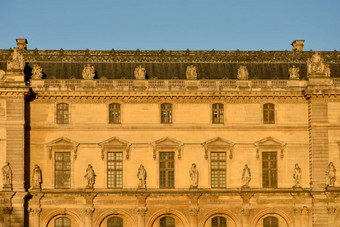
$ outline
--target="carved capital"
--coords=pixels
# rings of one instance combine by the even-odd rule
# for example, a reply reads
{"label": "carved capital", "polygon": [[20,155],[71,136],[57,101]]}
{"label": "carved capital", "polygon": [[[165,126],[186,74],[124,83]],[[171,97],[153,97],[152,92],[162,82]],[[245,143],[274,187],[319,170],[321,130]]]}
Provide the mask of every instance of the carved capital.
{"label": "carved capital", "polygon": [[328,206],[327,209],[327,213],[330,214],[334,214],[336,212],[337,208],[334,206]]}
{"label": "carved capital", "polygon": [[29,211],[29,215],[32,216],[39,215],[41,213],[42,209],[40,208],[30,208]]}
{"label": "carved capital", "polygon": [[94,212],[94,208],[85,208],[87,209],[83,209],[81,212],[82,215],[87,216],[91,216],[93,213]]}
{"label": "carved capital", "polygon": [[3,207],[0,209],[0,213],[3,214],[11,214],[13,210],[13,207]]}
{"label": "carved capital", "polygon": [[192,216],[197,216],[200,209],[201,208],[195,207],[191,207],[189,210],[189,214]]}
{"label": "carved capital", "polygon": [[145,207],[138,207],[137,210],[137,214],[140,215],[145,215],[148,209]]}
{"label": "carved capital", "polygon": [[251,208],[250,206],[244,206],[242,209],[242,214],[245,215],[249,215],[250,214],[252,209]]}

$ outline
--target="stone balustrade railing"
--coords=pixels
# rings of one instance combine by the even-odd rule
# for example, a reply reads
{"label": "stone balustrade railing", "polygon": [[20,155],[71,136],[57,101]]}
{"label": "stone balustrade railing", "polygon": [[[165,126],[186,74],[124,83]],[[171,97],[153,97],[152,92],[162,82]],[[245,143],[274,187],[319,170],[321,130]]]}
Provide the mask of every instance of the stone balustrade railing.
{"label": "stone balustrade railing", "polygon": [[[87,80],[79,79],[81,80],[71,79],[43,79],[41,80],[31,80],[32,87],[36,90],[72,90],[76,91],[87,90],[97,90],[130,91],[177,91],[217,91],[232,90],[249,89],[254,90],[269,89],[273,90],[296,89],[304,89],[309,83],[305,80],[118,80],[112,80],[108,79],[102,80]],[[333,79],[333,87],[340,87],[340,78],[338,79]]]}

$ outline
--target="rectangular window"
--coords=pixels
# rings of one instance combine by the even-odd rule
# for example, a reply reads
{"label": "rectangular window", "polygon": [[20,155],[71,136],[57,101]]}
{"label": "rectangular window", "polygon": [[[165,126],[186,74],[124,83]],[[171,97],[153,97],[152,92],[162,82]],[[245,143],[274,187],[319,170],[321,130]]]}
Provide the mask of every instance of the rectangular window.
{"label": "rectangular window", "polygon": [[214,188],[225,188],[226,186],[226,152],[211,152],[211,187]]}
{"label": "rectangular window", "polygon": [[267,103],[263,105],[263,123],[266,124],[274,124],[275,122],[275,105],[270,103]]}
{"label": "rectangular window", "polygon": [[223,112],[224,114],[223,104],[217,103],[216,103],[212,105],[212,115],[213,117],[212,122],[218,124],[223,124],[224,122],[224,116]]}
{"label": "rectangular window", "polygon": [[120,122],[120,114],[121,116],[120,109],[120,104],[116,103],[114,103],[109,105],[109,123],[119,124]]}
{"label": "rectangular window", "polygon": [[161,105],[161,123],[172,123],[172,104],[166,103],[162,104]]}
{"label": "rectangular window", "polygon": [[107,176],[108,188],[122,188],[123,184],[123,153],[121,152],[108,152],[107,155]]}
{"label": "rectangular window", "polygon": [[262,163],[263,187],[266,188],[276,188],[277,186],[277,152],[263,152],[262,155]]}
{"label": "rectangular window", "polygon": [[71,153],[69,152],[56,152],[55,155],[55,188],[70,188],[70,179],[71,165],[71,161],[70,156],[71,158]]}
{"label": "rectangular window", "polygon": [[57,124],[68,124],[69,122],[69,105],[65,103],[60,103],[58,104],[57,105]]}
{"label": "rectangular window", "polygon": [[159,155],[159,161],[160,181],[160,188],[174,188],[174,172],[175,168],[174,164],[174,152],[160,152]]}

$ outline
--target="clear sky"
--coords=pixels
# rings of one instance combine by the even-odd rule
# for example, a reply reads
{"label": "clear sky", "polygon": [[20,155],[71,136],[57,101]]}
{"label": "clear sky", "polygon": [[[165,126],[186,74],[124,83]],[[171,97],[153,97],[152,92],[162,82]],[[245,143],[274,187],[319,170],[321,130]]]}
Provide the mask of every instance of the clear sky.
{"label": "clear sky", "polygon": [[28,38],[28,49],[102,49],[155,50],[184,50],[188,48],[192,50],[261,50],[291,50],[290,43],[296,39],[305,39],[305,50],[340,50],[340,0],[207,0],[103,0],[0,0],[0,49],[6,49],[16,46],[15,38]]}

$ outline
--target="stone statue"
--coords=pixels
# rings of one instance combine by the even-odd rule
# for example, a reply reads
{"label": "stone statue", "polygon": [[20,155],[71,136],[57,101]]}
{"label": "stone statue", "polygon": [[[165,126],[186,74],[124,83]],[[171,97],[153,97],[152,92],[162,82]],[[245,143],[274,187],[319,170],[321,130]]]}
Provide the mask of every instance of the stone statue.
{"label": "stone statue", "polygon": [[249,183],[251,180],[251,173],[249,168],[247,164],[246,164],[243,170],[242,177],[242,187],[249,187]]}
{"label": "stone statue", "polygon": [[194,163],[192,163],[192,165],[189,171],[190,179],[191,183],[190,181],[191,185],[190,183],[190,188],[197,188],[198,186],[198,181],[199,173],[196,167],[196,164]]}
{"label": "stone statue", "polygon": [[23,71],[24,69],[25,63],[22,55],[19,53],[17,48],[14,48],[12,53],[7,61],[7,71]]}
{"label": "stone statue", "polygon": [[299,78],[299,73],[300,69],[298,67],[292,66],[294,67],[290,67],[289,70],[289,79],[296,80],[300,79]]}
{"label": "stone statue", "polygon": [[87,184],[86,188],[93,188],[95,183],[95,177],[96,175],[91,164],[88,164],[88,168],[86,169],[86,173],[84,177],[87,179]]}
{"label": "stone statue", "polygon": [[32,79],[41,79],[43,75],[42,70],[42,66],[41,68],[38,64],[34,64],[32,70]]}
{"label": "stone statue", "polygon": [[33,172],[32,182],[33,184],[33,188],[37,188],[40,189],[41,187],[42,180],[42,176],[40,167],[36,164],[34,169]]}
{"label": "stone statue", "polygon": [[237,78],[241,80],[248,80],[249,76],[248,70],[247,70],[246,66],[240,66],[238,70]]}
{"label": "stone statue", "polygon": [[4,80],[5,78],[5,71],[4,70],[0,70],[0,80]]}
{"label": "stone statue", "polygon": [[141,164],[138,170],[137,177],[139,181],[138,188],[142,189],[146,189],[146,180],[147,174],[145,169],[143,165]]}
{"label": "stone statue", "polygon": [[325,64],[325,75],[326,77],[330,77],[331,72],[330,69],[330,65],[329,64]]}
{"label": "stone statue", "polygon": [[334,165],[333,162],[330,162],[327,169],[326,174],[326,184],[327,188],[329,186],[335,186],[336,176],[336,170]]}
{"label": "stone statue", "polygon": [[82,77],[85,79],[93,79],[94,75],[95,77],[95,72],[94,65],[89,64],[85,64],[84,68],[82,72]]}
{"label": "stone statue", "polygon": [[6,188],[11,188],[12,186],[12,172],[9,162],[5,162],[5,164],[2,168],[3,180],[3,187]]}
{"label": "stone statue", "polygon": [[136,67],[134,71],[134,75],[135,79],[139,80],[146,79],[146,69],[140,65]]}
{"label": "stone statue", "polygon": [[301,187],[301,169],[297,163],[295,165],[293,177],[294,179],[294,187],[293,185],[294,189],[296,187]]}
{"label": "stone statue", "polygon": [[325,65],[323,60],[319,54],[320,53],[316,53],[310,58],[308,58],[307,63],[307,74],[310,75],[322,75],[326,76],[326,74]]}
{"label": "stone statue", "polygon": [[186,78],[189,80],[197,80],[198,76],[197,75],[196,66],[192,65],[188,66],[187,65],[186,74]]}

